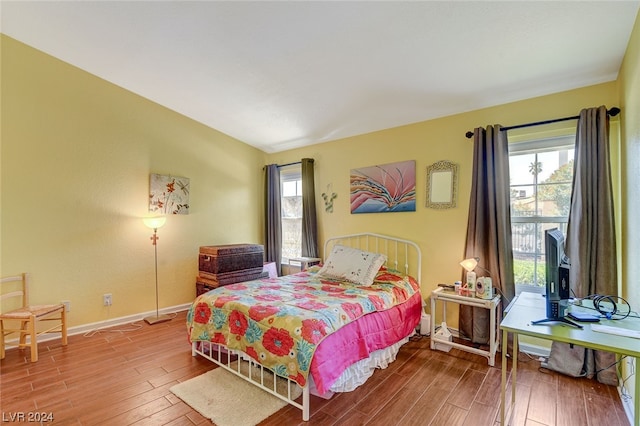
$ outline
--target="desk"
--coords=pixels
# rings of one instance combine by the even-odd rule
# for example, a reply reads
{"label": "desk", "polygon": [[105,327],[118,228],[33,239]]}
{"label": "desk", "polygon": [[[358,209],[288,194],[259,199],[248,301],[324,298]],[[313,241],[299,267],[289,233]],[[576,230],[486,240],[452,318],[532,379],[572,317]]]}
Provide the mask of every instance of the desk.
{"label": "desk", "polygon": [[[528,293],[522,293],[511,305],[500,325],[503,334],[502,339],[502,373],[501,396],[501,424],[505,426],[506,402],[507,351],[508,333],[513,333],[512,391],[510,409],[512,411],[515,401],[518,346],[518,335],[526,335],[549,340],[578,345],[587,348],[607,351],[635,358],[636,366],[640,365],[640,339],[591,331],[591,323],[580,323],[584,329],[578,329],[570,326],[553,323],[532,325],[531,322],[546,317],[545,299],[538,294]],[[600,324],[625,328],[640,330],[640,320],[632,318],[617,321],[601,320]],[[635,382],[634,411],[634,425],[640,426],[640,374],[636,373]]]}
{"label": "desk", "polygon": [[[480,355],[485,356],[488,360],[489,366],[494,366],[495,362],[495,356],[499,343],[499,333],[496,332],[498,323],[497,320],[497,307],[500,302],[500,296],[496,295],[491,299],[485,299],[474,297],[457,295],[454,291],[448,290],[440,287],[432,291],[431,296],[431,313],[430,348],[435,349],[437,343]],[[446,322],[446,304],[449,302],[458,304],[484,308],[490,310],[490,327],[489,350],[484,350],[443,339],[439,339],[435,332],[436,314],[436,303],[438,300],[443,302],[443,322]]]}

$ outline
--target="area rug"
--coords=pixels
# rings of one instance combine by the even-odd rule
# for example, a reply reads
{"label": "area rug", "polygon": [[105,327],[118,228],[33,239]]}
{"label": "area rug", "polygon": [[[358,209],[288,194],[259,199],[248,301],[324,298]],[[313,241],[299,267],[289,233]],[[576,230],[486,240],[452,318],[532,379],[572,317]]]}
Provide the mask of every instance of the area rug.
{"label": "area rug", "polygon": [[[288,404],[280,399],[238,377],[222,368],[216,368],[206,373],[171,387],[170,391],[202,415],[210,420],[218,426],[254,426]],[[285,379],[277,378],[278,393],[286,395],[287,383]],[[265,369],[265,383],[273,383],[273,375]],[[295,400],[301,393],[301,389],[297,385],[291,390]],[[248,363],[242,361],[241,368],[244,373],[248,372]],[[254,366],[252,376],[259,377],[259,369]]]}

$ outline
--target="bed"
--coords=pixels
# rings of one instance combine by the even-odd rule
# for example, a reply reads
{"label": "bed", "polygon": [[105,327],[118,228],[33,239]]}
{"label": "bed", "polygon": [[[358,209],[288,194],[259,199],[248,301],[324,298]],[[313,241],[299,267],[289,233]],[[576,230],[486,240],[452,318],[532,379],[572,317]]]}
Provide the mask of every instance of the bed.
{"label": "bed", "polygon": [[[401,346],[414,334],[422,313],[422,298],[420,294],[421,250],[411,241],[375,234],[367,233],[330,238],[324,245],[325,262],[296,274],[275,278],[267,278],[221,287],[196,297],[187,315],[187,327],[193,355],[207,359],[300,409],[305,422],[310,416],[310,393],[328,399],[334,392],[348,392],[363,384],[377,368],[385,368],[395,357]],[[286,380],[284,390],[276,382]],[[242,368],[242,363],[249,364],[250,368]]]}

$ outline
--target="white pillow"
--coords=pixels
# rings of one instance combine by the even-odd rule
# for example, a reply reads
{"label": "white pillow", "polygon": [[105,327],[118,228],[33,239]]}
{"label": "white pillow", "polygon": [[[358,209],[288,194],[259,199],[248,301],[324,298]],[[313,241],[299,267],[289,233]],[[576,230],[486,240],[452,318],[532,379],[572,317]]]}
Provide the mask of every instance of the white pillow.
{"label": "white pillow", "polygon": [[358,249],[339,245],[335,245],[328,258],[317,274],[332,279],[339,279],[351,282],[358,285],[366,286],[370,286],[373,282],[377,273],[382,265],[386,262],[387,258],[385,255],[363,251]]}

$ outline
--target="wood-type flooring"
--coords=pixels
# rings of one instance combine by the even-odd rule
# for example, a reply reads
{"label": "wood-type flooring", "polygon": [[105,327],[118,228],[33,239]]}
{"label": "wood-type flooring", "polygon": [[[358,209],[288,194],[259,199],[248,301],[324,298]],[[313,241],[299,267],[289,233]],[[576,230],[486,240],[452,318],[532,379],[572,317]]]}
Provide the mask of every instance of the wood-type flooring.
{"label": "wood-type flooring", "polygon": [[[177,383],[202,374],[215,366],[200,357],[192,357],[186,333],[185,312],[179,312],[171,321],[150,326],[143,322],[94,333],[89,336],[80,335],[70,336],[68,347],[62,347],[59,340],[40,343],[39,362],[30,364],[28,350],[9,349],[5,359],[1,361],[0,390],[1,423],[9,424],[19,416],[38,416],[56,425],[203,425],[211,423],[171,393],[168,389]],[[386,370],[378,370],[364,385],[352,392],[334,395],[329,401],[311,396],[311,420],[302,423],[300,410],[287,406],[260,424],[273,426],[306,424],[317,425],[468,425],[473,426],[498,425],[501,375],[499,355],[495,367],[489,367],[486,358],[453,349],[449,353],[429,350],[429,337],[415,338],[402,347],[396,360]],[[586,379],[575,379],[540,368],[540,362],[523,354],[519,357],[517,400],[513,420],[514,425],[603,425],[612,426],[629,424],[616,388]]]}

